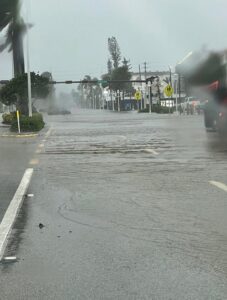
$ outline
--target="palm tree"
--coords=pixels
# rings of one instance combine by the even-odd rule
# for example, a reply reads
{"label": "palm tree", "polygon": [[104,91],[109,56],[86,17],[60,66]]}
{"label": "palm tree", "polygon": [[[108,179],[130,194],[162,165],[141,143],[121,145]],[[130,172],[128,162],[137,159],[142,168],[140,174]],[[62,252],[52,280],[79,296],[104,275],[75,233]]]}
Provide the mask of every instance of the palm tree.
{"label": "palm tree", "polygon": [[81,83],[81,88],[83,96],[84,97],[85,95],[85,99],[84,99],[86,103],[85,102],[85,106],[88,108],[91,108],[92,106],[92,84],[89,82],[86,81],[91,81],[92,79],[90,75],[86,75],[83,80],[84,82]]}
{"label": "palm tree", "polygon": [[93,79],[90,75],[86,75],[78,87],[78,90],[81,96],[81,105],[82,107],[91,108],[99,108],[100,106],[100,102],[102,95],[102,90],[99,83],[98,82],[98,78],[94,77]]}
{"label": "palm tree", "polygon": [[13,53],[14,76],[17,76],[24,73],[24,58],[23,41],[23,37],[27,30],[27,26],[24,21],[20,14],[21,4],[21,0],[0,0],[0,31],[6,30],[6,37],[4,43],[0,44],[0,52],[1,52],[8,48],[8,51]]}
{"label": "palm tree", "polygon": [[94,90],[93,95],[95,103],[95,108],[100,108],[101,103],[100,102],[102,95],[102,90],[99,83],[98,82],[98,78],[94,77],[92,80],[92,81],[96,81],[97,82],[93,83],[92,89]]}

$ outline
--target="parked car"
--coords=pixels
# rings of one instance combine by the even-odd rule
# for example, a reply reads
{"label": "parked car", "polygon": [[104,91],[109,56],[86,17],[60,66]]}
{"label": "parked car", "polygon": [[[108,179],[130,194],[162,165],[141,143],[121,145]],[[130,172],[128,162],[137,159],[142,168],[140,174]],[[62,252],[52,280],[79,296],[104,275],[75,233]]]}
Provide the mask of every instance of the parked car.
{"label": "parked car", "polygon": [[204,107],[204,120],[205,126],[208,131],[212,130],[213,131],[217,131],[221,133],[227,132],[227,90],[222,89],[221,91],[220,89],[216,91],[215,92],[211,98],[205,102]]}

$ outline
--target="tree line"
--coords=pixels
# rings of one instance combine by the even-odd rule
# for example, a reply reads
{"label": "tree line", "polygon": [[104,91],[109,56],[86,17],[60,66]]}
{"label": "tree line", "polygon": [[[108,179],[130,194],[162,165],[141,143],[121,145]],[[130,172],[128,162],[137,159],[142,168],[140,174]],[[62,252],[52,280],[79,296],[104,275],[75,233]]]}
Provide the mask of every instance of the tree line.
{"label": "tree line", "polygon": [[130,62],[130,60],[127,60],[124,56],[122,60],[122,57],[120,47],[115,36],[108,38],[107,45],[108,47],[109,57],[107,61],[107,72],[101,76],[100,84],[98,83],[87,83],[86,81],[98,81],[97,77],[93,78],[89,75],[86,75],[83,80],[86,83],[81,83],[78,87],[78,93],[75,93],[75,96],[77,96],[80,107],[95,108],[99,108],[102,103],[102,88],[107,88],[112,91],[116,92],[121,90],[123,97],[126,95],[131,95],[135,92],[131,83],[115,82],[108,83],[110,81],[125,80],[130,80],[132,76]]}

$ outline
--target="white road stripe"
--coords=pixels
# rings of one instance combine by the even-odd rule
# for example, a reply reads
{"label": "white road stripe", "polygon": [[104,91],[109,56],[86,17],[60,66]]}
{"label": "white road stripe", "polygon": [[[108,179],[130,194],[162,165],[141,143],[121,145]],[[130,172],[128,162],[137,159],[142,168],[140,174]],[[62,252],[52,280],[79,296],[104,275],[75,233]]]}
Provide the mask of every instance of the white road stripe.
{"label": "white road stripe", "polygon": [[6,212],[0,225],[0,261],[2,260],[9,236],[17,216],[22,205],[24,197],[27,191],[28,187],[30,183],[33,172],[33,168],[28,168],[25,172],[20,184]]}
{"label": "white road stripe", "polygon": [[50,128],[46,134],[45,136],[48,137],[50,136],[52,129]]}
{"label": "white road stripe", "polygon": [[34,194],[28,194],[26,195],[29,199],[30,198],[34,197]]}
{"label": "white road stripe", "polygon": [[227,185],[224,184],[220,182],[214,181],[210,181],[209,183],[219,188],[220,189],[221,189],[226,192],[227,192]]}
{"label": "white road stripe", "polygon": [[5,256],[4,261],[9,262],[13,262],[17,260],[17,258],[15,257],[6,257]]}
{"label": "white road stripe", "polygon": [[158,155],[159,153],[152,149],[144,149],[145,152],[155,154],[153,155]]}
{"label": "white road stripe", "polygon": [[31,165],[38,165],[39,161],[39,159],[33,158],[35,159],[31,159],[29,163]]}

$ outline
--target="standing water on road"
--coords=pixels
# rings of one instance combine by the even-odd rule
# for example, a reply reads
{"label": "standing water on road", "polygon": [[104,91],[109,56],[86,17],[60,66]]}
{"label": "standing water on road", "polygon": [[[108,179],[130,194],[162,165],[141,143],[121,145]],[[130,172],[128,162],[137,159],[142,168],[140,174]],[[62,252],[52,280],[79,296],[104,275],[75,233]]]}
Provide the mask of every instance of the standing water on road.
{"label": "standing water on road", "polygon": [[[16,228],[24,228],[20,234],[20,243],[19,248],[12,244],[10,253],[24,259],[24,263],[19,263],[14,266],[14,273],[4,273],[4,279],[0,285],[11,277],[16,279],[18,274],[24,274],[33,280],[28,286],[24,280],[21,286],[32,299],[36,290],[43,289],[48,295],[57,290],[57,299],[66,298],[72,299],[76,289],[77,293],[91,300],[95,292],[95,299],[110,298],[131,299],[131,294],[136,295],[135,299],[152,298],[148,295],[158,295],[156,299],[190,299],[193,290],[194,299],[216,299],[216,294],[221,300],[227,293],[227,287],[224,283],[227,273],[226,204],[224,193],[210,184],[211,180],[222,181],[226,172],[226,168],[223,162],[227,154],[226,149],[212,146],[217,136],[204,132],[202,116],[145,115],[132,112],[117,113],[100,111],[78,110],[68,116],[47,116],[46,120],[50,127],[50,133],[39,156],[39,163],[36,167],[31,189],[35,196],[33,202],[27,202]],[[52,286],[43,288],[45,282],[49,282],[51,277]],[[12,298],[16,289],[7,293]],[[39,273],[34,280],[34,268]],[[40,267],[44,259],[46,267]],[[38,224],[44,224],[41,230]],[[26,218],[26,225],[22,225]],[[171,298],[166,298],[167,293]]]}

